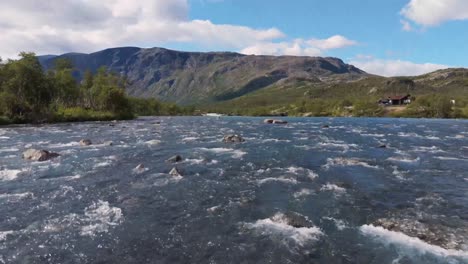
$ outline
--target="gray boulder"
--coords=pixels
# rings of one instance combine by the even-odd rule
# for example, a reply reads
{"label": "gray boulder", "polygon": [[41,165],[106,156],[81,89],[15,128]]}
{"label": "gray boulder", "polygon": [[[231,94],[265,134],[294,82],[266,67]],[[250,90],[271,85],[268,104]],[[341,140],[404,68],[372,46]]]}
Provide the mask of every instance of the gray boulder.
{"label": "gray boulder", "polygon": [[183,159],[180,155],[176,155],[166,160],[166,162],[173,163],[177,163],[182,161]]}
{"label": "gray boulder", "polygon": [[228,143],[240,143],[246,141],[239,135],[227,135],[223,138],[223,142]]}
{"label": "gray boulder", "polygon": [[266,124],[287,124],[288,122],[283,120],[271,119],[265,119],[264,122]]}
{"label": "gray boulder", "polygon": [[181,172],[176,168],[174,167],[169,173],[171,176],[178,177],[182,176]]}
{"label": "gray boulder", "polygon": [[83,139],[79,141],[79,144],[82,146],[88,146],[92,145],[92,141],[88,139]]}
{"label": "gray boulder", "polygon": [[288,124],[288,122],[283,120],[273,120],[273,124]]}
{"label": "gray boulder", "polygon": [[140,163],[142,164],[138,164],[135,168],[134,171],[138,172],[139,173],[144,172],[146,169],[144,165],[145,164]]}
{"label": "gray boulder", "polygon": [[50,152],[46,150],[29,149],[22,153],[22,155],[23,159],[27,160],[36,161],[40,161],[40,162],[49,160],[55,158],[59,156],[59,154],[57,153]]}

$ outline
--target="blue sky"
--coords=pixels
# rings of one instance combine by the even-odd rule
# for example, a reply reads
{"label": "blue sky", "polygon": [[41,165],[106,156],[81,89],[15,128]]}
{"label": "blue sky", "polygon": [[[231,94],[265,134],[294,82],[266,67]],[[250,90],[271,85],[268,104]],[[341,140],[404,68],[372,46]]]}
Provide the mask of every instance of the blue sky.
{"label": "blue sky", "polygon": [[292,1],[268,0],[107,0],[96,1],[76,0],[52,1],[18,0],[10,3],[0,2],[0,48],[0,57],[13,57],[20,51],[34,51],[40,54],[58,54],[68,52],[91,52],[110,47],[123,46],[155,47],[160,46],[173,49],[193,51],[231,51],[259,55],[330,56],[338,57],[369,72],[386,76],[419,74],[446,67],[466,67],[468,55],[468,0],[395,0],[387,1],[365,0],[296,0]]}

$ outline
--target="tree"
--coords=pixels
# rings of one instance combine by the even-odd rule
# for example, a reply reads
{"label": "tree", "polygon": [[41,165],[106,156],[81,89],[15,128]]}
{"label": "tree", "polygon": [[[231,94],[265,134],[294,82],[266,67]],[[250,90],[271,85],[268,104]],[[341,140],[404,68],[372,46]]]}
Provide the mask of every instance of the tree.
{"label": "tree", "polygon": [[[43,116],[47,114],[48,108],[52,95],[49,84],[46,79],[41,66],[35,54],[23,52],[19,54],[20,58],[19,60],[11,60],[4,66],[3,70],[2,97],[4,101],[6,97],[11,99],[13,95],[16,99],[14,105],[7,103],[2,105],[11,116],[22,117],[28,118]],[[20,107],[13,107],[17,104],[22,106]]]}
{"label": "tree", "polygon": [[55,93],[55,101],[57,105],[61,105],[67,107],[71,107],[76,105],[80,96],[80,92],[78,88],[77,82],[73,76],[73,65],[71,60],[64,58],[60,58],[55,61],[53,70],[52,71],[52,76],[51,80]]}
{"label": "tree", "polygon": [[101,67],[98,71],[97,75],[93,78],[93,85],[91,88],[92,104],[93,108],[103,111],[110,111],[117,114],[122,114],[131,113],[130,104],[125,94],[124,85],[122,78],[113,74],[107,72],[106,67]]}

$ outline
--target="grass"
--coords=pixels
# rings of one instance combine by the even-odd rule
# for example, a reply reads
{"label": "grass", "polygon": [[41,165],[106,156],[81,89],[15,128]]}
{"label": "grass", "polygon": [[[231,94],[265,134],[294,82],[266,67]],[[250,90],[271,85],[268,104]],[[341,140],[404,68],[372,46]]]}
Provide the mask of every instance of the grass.
{"label": "grass", "polygon": [[53,118],[53,122],[72,122],[95,121],[109,121],[119,119],[119,120],[126,119],[132,119],[135,117],[132,115],[127,115],[117,114],[107,111],[100,111],[90,110],[78,107],[71,108],[61,108],[55,113]]}

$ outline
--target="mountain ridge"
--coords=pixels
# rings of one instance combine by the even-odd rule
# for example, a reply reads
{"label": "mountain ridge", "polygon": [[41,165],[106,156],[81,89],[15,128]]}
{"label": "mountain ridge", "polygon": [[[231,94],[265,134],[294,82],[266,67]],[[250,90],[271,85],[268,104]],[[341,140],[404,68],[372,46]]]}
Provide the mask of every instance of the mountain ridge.
{"label": "mountain ridge", "polygon": [[40,62],[46,70],[52,68],[55,60],[65,58],[71,60],[76,70],[76,78],[81,78],[86,70],[96,71],[100,66],[106,66],[108,70],[126,77],[129,83],[127,94],[138,97],[153,97],[167,101],[172,101],[182,104],[204,103],[215,102],[233,99],[260,90],[274,86],[300,82],[319,83],[323,82],[328,83],[354,81],[373,76],[351,65],[347,64],[338,58],[328,57],[246,55],[233,52],[191,52],[179,51],[161,48],[116,47],[90,53],[68,53],[60,55],[38,56]]}

